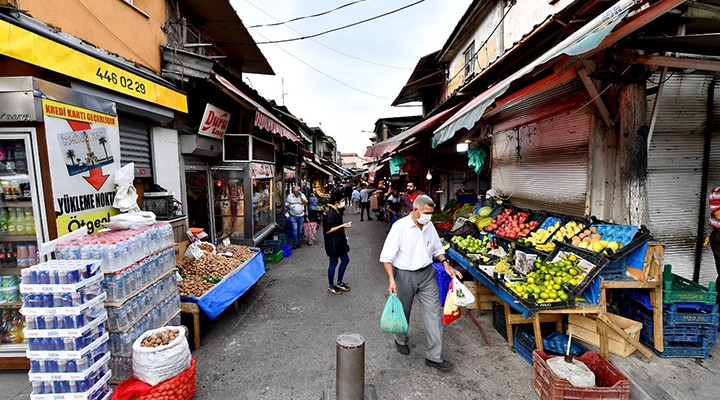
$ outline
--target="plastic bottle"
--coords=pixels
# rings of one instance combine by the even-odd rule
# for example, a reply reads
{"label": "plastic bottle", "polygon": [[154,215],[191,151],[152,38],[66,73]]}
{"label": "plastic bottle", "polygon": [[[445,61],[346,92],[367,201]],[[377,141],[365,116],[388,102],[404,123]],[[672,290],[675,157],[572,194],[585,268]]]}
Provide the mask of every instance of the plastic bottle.
{"label": "plastic bottle", "polygon": [[8,208],[7,211],[7,219],[6,217],[7,225],[7,234],[10,235],[15,235],[17,234],[16,229],[16,216],[14,212],[14,209]]}
{"label": "plastic bottle", "polygon": [[34,215],[32,211],[32,208],[25,208],[24,215],[24,229],[27,235],[28,234],[35,234],[35,226]]}
{"label": "plastic bottle", "polygon": [[15,220],[15,230],[17,235],[23,235],[26,233],[25,230],[24,214],[21,208],[14,208]]}

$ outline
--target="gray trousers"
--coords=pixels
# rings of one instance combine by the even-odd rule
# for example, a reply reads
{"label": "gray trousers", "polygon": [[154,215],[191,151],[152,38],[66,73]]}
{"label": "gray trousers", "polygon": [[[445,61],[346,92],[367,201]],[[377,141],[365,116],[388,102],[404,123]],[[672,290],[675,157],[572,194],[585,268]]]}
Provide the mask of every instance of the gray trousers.
{"label": "gray trousers", "polygon": [[[404,312],[409,324],[413,300],[416,295],[419,299],[423,319],[427,334],[427,343],[426,358],[435,362],[442,362],[443,341],[444,327],[442,321],[442,311],[439,299],[439,289],[434,276],[435,270],[431,265],[419,271],[407,271],[394,268],[394,277],[396,284],[398,297],[403,305]],[[395,334],[395,341],[400,344],[407,345],[408,339],[408,334]]]}

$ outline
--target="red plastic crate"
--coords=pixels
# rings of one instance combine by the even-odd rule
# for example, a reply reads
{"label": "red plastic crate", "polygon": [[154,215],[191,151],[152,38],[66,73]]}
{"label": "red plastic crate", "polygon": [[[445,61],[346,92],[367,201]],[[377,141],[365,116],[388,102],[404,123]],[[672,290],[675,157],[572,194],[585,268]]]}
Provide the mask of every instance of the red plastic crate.
{"label": "red plastic crate", "polygon": [[552,357],[539,350],[533,351],[534,369],[533,386],[542,400],[584,400],[588,399],[597,400],[628,400],[631,387],[631,381],[615,367],[597,353],[589,352],[580,357],[576,357],[577,360],[584,362],[595,375],[597,387],[576,387],[572,385],[565,379],[557,377],[550,369],[546,361]]}

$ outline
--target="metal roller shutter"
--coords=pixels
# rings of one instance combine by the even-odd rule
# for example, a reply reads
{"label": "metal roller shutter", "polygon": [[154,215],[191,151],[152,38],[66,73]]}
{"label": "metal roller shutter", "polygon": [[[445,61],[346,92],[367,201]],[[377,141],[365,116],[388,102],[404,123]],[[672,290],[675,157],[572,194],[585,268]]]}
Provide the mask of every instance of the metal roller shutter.
{"label": "metal roller shutter", "polygon": [[492,166],[492,187],[512,196],[511,201],[518,206],[582,216],[586,213],[587,186],[589,154],[589,139],[593,124],[593,115],[587,112],[563,112],[552,117],[540,120],[515,129],[494,134]]}
{"label": "metal roller shutter", "polygon": [[[665,243],[665,263],[673,265],[673,272],[689,279],[693,277],[699,208],[702,201],[701,189],[704,140],[708,86],[712,79],[710,75],[685,75],[676,73],[665,82],[655,128],[648,156],[648,195],[650,228],[656,239]],[[654,96],[648,96],[648,110],[652,110]],[[657,73],[650,79],[656,83],[660,77]]]}
{"label": "metal roller shutter", "polygon": [[135,163],[135,173],[136,177],[148,177],[152,176],[152,159],[150,134],[150,130],[148,126],[141,122],[121,118],[119,126],[121,150],[121,166],[133,162]]}
{"label": "metal roller shutter", "polygon": [[[710,162],[708,180],[708,191],[720,184],[720,80],[715,84],[713,111],[714,120],[711,141]],[[712,253],[709,247],[703,249],[700,269],[699,282],[706,286],[709,281],[715,281],[717,274]],[[705,236],[709,235],[711,228],[705,224],[706,231]],[[706,209],[705,219],[709,219],[709,209]],[[703,201],[708,201],[706,197]]]}

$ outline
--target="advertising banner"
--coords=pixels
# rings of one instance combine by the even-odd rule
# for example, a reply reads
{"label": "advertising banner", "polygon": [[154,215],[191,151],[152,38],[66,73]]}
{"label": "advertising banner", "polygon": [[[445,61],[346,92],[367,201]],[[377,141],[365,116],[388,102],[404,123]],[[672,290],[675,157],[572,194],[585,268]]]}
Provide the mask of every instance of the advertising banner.
{"label": "advertising banner", "polygon": [[50,166],[54,208],[59,237],[86,225],[90,234],[104,227],[100,224],[109,221],[109,217],[118,213],[112,206],[115,195],[112,174],[120,168],[120,146],[117,116],[102,113],[46,99],[42,100],[48,150],[48,161]]}
{"label": "advertising banner", "polygon": [[200,135],[221,139],[222,139],[226,131],[231,115],[230,113],[210,104],[207,104],[200,126],[198,133]]}

